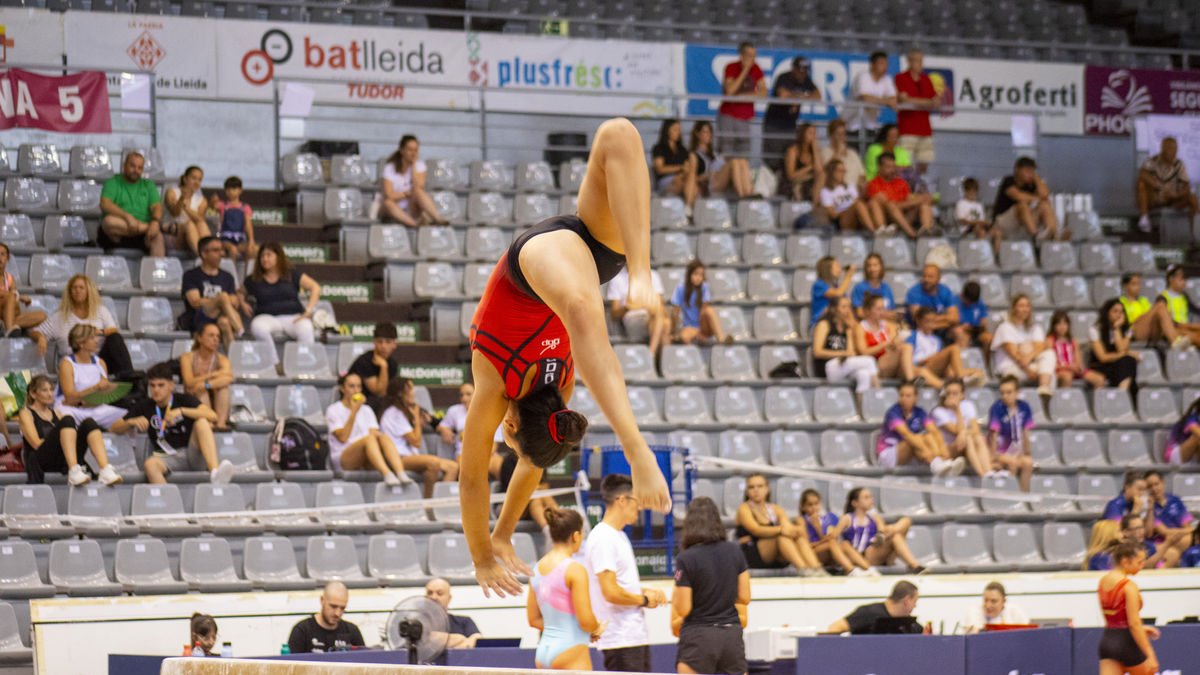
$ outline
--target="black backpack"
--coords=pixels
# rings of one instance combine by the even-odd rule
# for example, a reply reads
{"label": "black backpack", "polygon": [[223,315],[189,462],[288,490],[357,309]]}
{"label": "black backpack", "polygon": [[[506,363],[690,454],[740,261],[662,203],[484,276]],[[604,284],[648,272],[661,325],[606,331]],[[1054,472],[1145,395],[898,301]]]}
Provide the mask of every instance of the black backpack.
{"label": "black backpack", "polygon": [[327,444],[313,427],[302,418],[288,418],[278,421],[272,434],[269,460],[284,470],[327,470],[329,450]]}

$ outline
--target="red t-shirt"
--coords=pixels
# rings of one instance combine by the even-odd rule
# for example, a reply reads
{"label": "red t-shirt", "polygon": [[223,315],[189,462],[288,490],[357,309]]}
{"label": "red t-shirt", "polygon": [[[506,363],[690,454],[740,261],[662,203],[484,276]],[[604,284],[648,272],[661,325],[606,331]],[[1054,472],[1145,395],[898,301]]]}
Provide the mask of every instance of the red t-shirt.
{"label": "red t-shirt", "polygon": [[[905,94],[911,97],[927,99],[937,98],[937,94],[931,79],[926,72],[922,72],[919,79],[915,81],[909,71],[905,71],[896,75],[894,79],[897,92]],[[897,114],[897,124],[900,135],[927,136],[932,136],[929,110],[899,110]]]}
{"label": "red t-shirt", "polygon": [[[754,104],[750,102],[736,102],[726,101],[721,104],[719,110],[720,114],[743,120],[750,120],[755,116]],[[734,94],[740,96],[751,95],[756,92],[758,82],[764,78],[763,72],[758,65],[754,63],[749,74],[743,81],[740,89]],[[736,78],[741,75],[742,67],[741,61],[736,61],[725,66],[722,82],[722,91],[725,81]]]}
{"label": "red t-shirt", "polygon": [[889,181],[885,180],[882,176],[877,176],[867,184],[867,196],[872,197],[878,194],[882,193],[888,201],[895,202],[903,202],[910,196],[911,192],[908,184],[903,178],[897,177]]}

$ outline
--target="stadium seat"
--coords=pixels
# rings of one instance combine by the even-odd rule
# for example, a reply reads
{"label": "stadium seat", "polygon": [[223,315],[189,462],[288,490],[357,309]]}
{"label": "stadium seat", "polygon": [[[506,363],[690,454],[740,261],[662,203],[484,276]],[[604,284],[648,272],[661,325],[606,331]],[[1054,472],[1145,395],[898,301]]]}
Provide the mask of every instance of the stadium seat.
{"label": "stadium seat", "polygon": [[1082,270],[1087,273],[1110,274],[1119,269],[1117,255],[1110,243],[1086,242],[1080,245],[1079,258]]}
{"label": "stadium seat", "polygon": [[378,586],[378,582],[364,576],[360,566],[354,540],[346,535],[311,536],[307,541],[306,558],[306,571],[309,578],[320,583],[336,580],[340,581],[350,588],[368,588]]}
{"label": "stadium seat", "polygon": [[1078,269],[1078,263],[1076,257],[1075,245],[1069,242],[1046,241],[1042,243],[1039,249],[1040,265],[1043,272],[1050,273],[1059,273],[1072,272]]}
{"label": "stadium seat", "polygon": [[774,480],[770,488],[770,500],[783,506],[788,511],[797,510],[801,502],[803,492],[809,488],[820,492],[816,480],[786,476],[781,476]]}
{"label": "stadium seat", "polygon": [[[983,273],[974,277],[981,287],[981,299],[988,307],[1008,307],[1010,303],[1008,288],[999,274],[991,273]],[[893,287],[896,284],[893,279]]]}
{"label": "stadium seat", "polygon": [[714,414],[719,423],[732,425],[747,424],[761,424],[763,420],[762,414],[759,409],[753,390],[748,387],[721,387],[716,390],[714,398]]}
{"label": "stadium seat", "polygon": [[[702,431],[692,431],[684,429],[675,429],[668,434],[668,445],[675,447],[681,447],[690,449],[692,456],[715,456],[710,444],[708,434]],[[705,470],[702,466],[701,471]]]}
{"label": "stadium seat", "polygon": [[1068,429],[1063,432],[1062,441],[1062,459],[1064,464],[1068,466],[1094,466],[1106,464],[1099,437],[1093,430]]}
{"label": "stadium seat", "polygon": [[[748,272],[747,289],[748,298],[754,302],[765,303],[785,302],[791,299],[789,283],[782,270],[769,268],[767,269],[753,269]],[[759,309],[776,309],[768,307],[755,307],[755,315],[757,319]]]}
{"label": "stadium seat", "polygon": [[793,276],[792,296],[799,302],[806,304],[811,304],[812,288],[817,278],[814,270],[810,269],[801,269],[797,268]]}
{"label": "stadium seat", "polygon": [[1039,550],[1033,527],[1027,523],[998,523],[993,529],[993,547],[996,561],[1022,571],[1031,571],[1048,568]]}
{"label": "stadium seat", "polygon": [[[916,260],[923,264],[932,249],[945,246],[953,252],[954,248],[949,238],[938,236],[926,236],[916,240],[915,250]],[[952,288],[958,288],[958,286],[948,283],[946,284]]]}
{"label": "stadium seat", "polygon": [[231,550],[228,541],[219,537],[199,537],[186,539],[181,542],[179,561],[180,578],[193,590],[216,593],[243,592],[250,591],[253,587],[252,583],[239,578],[235,572]]}
{"label": "stadium seat", "polygon": [[1033,412],[1035,424],[1044,424],[1049,421],[1046,415],[1046,410],[1041,398],[1035,387],[1022,387],[1019,391],[1019,398],[1028,404]]}
{"label": "stadium seat", "polygon": [[25,214],[6,214],[0,217],[0,239],[9,247],[10,253],[21,254],[39,250],[37,239],[32,220]]}
{"label": "stadium seat", "polygon": [[985,239],[977,239],[972,237],[959,239],[957,254],[959,268],[968,271],[991,271],[996,269],[995,255],[989,241]]}
{"label": "stadium seat", "polygon": [[367,571],[371,578],[386,586],[410,586],[423,585],[427,579],[419,561],[416,543],[411,535],[386,533],[371,536],[368,542],[367,563]]}
{"label": "stadium seat", "polygon": [[470,163],[470,187],[474,190],[481,190],[492,191],[513,189],[515,177],[513,167],[503,162],[494,160],[477,160]]}
{"label": "stadium seat", "polygon": [[512,203],[499,193],[491,192],[472,192],[468,198],[467,219],[470,224],[494,226],[511,223],[513,214]]}
{"label": "stadium seat", "polygon": [[687,265],[695,256],[695,248],[686,232],[676,231],[659,231],[652,234],[651,249],[652,261],[657,265]]}
{"label": "stadium seat", "polygon": [[1063,424],[1088,424],[1094,422],[1083,391],[1075,388],[1055,390],[1049,402],[1049,416],[1054,423]]}
{"label": "stadium seat", "polygon": [[671,229],[684,228],[690,225],[683,200],[678,197],[651,197],[651,230],[657,232],[663,229]]}
{"label": "stadium seat", "polygon": [[58,215],[46,216],[43,232],[43,241],[45,248],[51,251],[58,251],[68,247],[77,247],[89,245],[91,241],[91,236],[82,217],[78,216]]}
{"label": "stadium seat", "polygon": [[[881,487],[879,491],[879,508],[883,513],[891,515],[903,515],[907,516],[922,515],[929,513],[923,493],[915,490],[901,489],[893,487]],[[884,479],[889,483],[894,484],[915,485],[919,483],[917,477],[905,476]]]}
{"label": "stadium seat", "polygon": [[555,189],[553,175],[549,163],[541,161],[523,162],[517,164],[515,173],[517,190],[525,192],[547,192]]}
{"label": "stadium seat", "polygon": [[1022,294],[1027,295],[1033,307],[1048,307],[1052,306],[1050,294],[1044,277],[1039,274],[1014,274],[1011,279],[1010,293],[1012,297]]}
{"label": "stadium seat", "polygon": [[467,188],[469,177],[467,168],[459,160],[447,159],[431,159],[426,161],[428,187],[432,190],[455,190]]}
{"label": "stadium seat", "polygon": [[[735,264],[741,262],[739,250],[732,234],[728,232],[706,232],[698,235],[696,257],[708,267],[730,264]],[[712,270],[709,274],[709,283],[712,284]]]}
{"label": "stadium seat", "polygon": [[288,188],[307,188],[324,186],[325,181],[319,158],[315,153],[300,153],[298,154],[285,154],[281,161],[281,173],[283,185]]}
{"label": "stadium seat", "polygon": [[571,407],[585,416],[593,424],[607,425],[607,420],[605,420],[603,414],[595,400],[586,388],[577,386],[571,401]]}
{"label": "stadium seat", "polygon": [[46,371],[45,362],[37,353],[37,346],[33,341],[24,339],[0,339],[0,372],[10,373],[21,370],[29,370],[37,373]]}
{"label": "stadium seat", "polygon": [[65,593],[74,597],[88,597],[118,595],[122,593],[122,586],[111,581],[106,570],[105,562],[98,541],[91,539],[61,540],[51,543],[48,567],[50,583],[55,586],[60,593]]}
{"label": "stadium seat", "polygon": [[413,291],[417,298],[428,299],[463,298],[462,275],[462,268],[445,262],[432,262],[420,261],[415,267],[413,277]]}
{"label": "stadium seat", "polygon": [[[1088,284],[1084,277],[1076,275],[1060,275],[1053,278],[1051,289],[1053,304],[1056,308],[1094,308],[1090,297]],[[1090,311],[1085,313],[1094,323],[1095,317],[1095,311]],[[1083,333],[1080,337],[1084,337],[1088,334]]]}
{"label": "stadium seat", "polygon": [[658,380],[659,376],[655,368],[655,359],[645,344],[617,344],[612,346],[621,366],[622,372],[626,380],[641,381]]}
{"label": "stadium seat", "polygon": [[287,342],[284,346],[283,366],[285,376],[296,379],[312,380],[333,379],[334,375],[328,362],[327,352],[321,343],[312,343]]}
{"label": "stadium seat", "polygon": [[92,280],[100,291],[127,291],[133,288],[129,267],[125,258],[120,256],[100,255],[94,255],[87,258],[85,266],[85,274]]}
{"label": "stadium seat", "polygon": [[1171,492],[1177,495],[1183,500],[1190,510],[1195,511],[1200,503],[1200,474],[1192,473],[1176,473],[1172,480]]}
{"label": "stadium seat", "polygon": [[[754,309],[753,327],[755,339],[784,342],[798,339],[796,327],[790,310],[786,307],[759,306]],[[768,375],[769,371],[761,373],[764,377]]]}
{"label": "stadium seat", "polygon": [[465,297],[472,298],[477,298],[481,297],[485,290],[490,279],[491,273],[494,269],[494,263],[468,263],[463,268],[463,292]]}
{"label": "stadium seat", "polygon": [[140,528],[143,533],[158,537],[176,537],[199,536],[203,527],[189,519],[185,512],[179,486],[170,483],[157,485],[140,484],[134,485],[131,500],[130,514],[133,521],[138,524],[137,516],[154,516],[177,515],[177,519],[168,520],[159,518],[153,520],[141,521]]}
{"label": "stadium seat", "polygon": [[1174,395],[1169,388],[1138,387],[1138,402],[1137,406],[1138,414],[1142,422],[1150,422],[1163,424],[1174,423],[1179,415],[1179,409]]}
{"label": "stadium seat", "polygon": [[991,564],[993,560],[983,533],[981,526],[973,524],[947,523],[942,527],[942,557],[948,565],[957,566],[961,568],[985,566]]}
{"label": "stadium seat", "polygon": [[517,194],[512,200],[513,208],[513,221],[519,225],[531,225],[556,215],[557,205],[544,193]]}
{"label": "stadium seat", "polygon": [[367,205],[363,194],[358,188],[330,187],[325,189],[323,200],[323,210],[324,218],[327,224],[348,223],[365,221],[367,217]]}
{"label": "stadium seat", "polygon": [[365,188],[370,187],[373,181],[366,163],[361,155],[353,154],[349,155],[341,154],[333,154],[329,163],[331,183],[338,186]]}
{"label": "stadium seat", "polygon": [[559,166],[558,180],[559,184],[559,189],[568,192],[577,192],[582,184],[583,178],[586,172],[586,162],[577,158],[573,158],[568,161],[562,162]]}
{"label": "stadium seat", "polygon": [[[431,522],[424,508],[415,507],[411,508],[393,508],[375,512],[375,520],[385,523],[388,529],[409,532],[432,532],[442,530],[442,524]],[[379,504],[398,502],[408,502],[423,499],[422,489],[418,483],[410,483],[400,486],[389,486],[380,482],[375,484],[374,503]]]}
{"label": "stadium seat", "polygon": [[935,567],[942,564],[941,558],[937,551],[932,530],[927,526],[915,525],[910,527],[906,536],[906,541],[915,559],[922,565]]}
{"label": "stadium seat", "polygon": [[274,345],[255,341],[238,340],[232,343],[229,348],[229,356],[232,368],[240,379],[276,378]]}
{"label": "stadium seat", "polygon": [[474,578],[474,566],[472,562],[465,538],[461,533],[443,533],[432,534],[428,542],[428,568],[431,575],[444,578],[453,583],[470,583]]}
{"label": "stadium seat", "polygon": [[4,184],[4,204],[6,209],[13,212],[20,212],[32,214],[48,214],[55,208],[55,204],[44,181],[40,178],[18,177],[14,176],[7,179]]}
{"label": "stadium seat", "polygon": [[26,599],[52,597],[56,591],[54,587],[43,582],[38,569],[38,563],[32,546],[28,540],[10,539],[0,542],[0,599]]}
{"label": "stadium seat", "polygon": [[485,227],[475,227],[468,230],[465,239],[465,255],[468,260],[484,261],[494,265],[508,248],[510,237],[501,228]]}
{"label": "stadium seat", "polygon": [[154,538],[136,538],[117,541],[114,565],[114,575],[117,581],[126,591],[136,595],[175,594],[185,594],[188,589],[188,584],[177,580],[172,573],[164,542]]}
{"label": "stadium seat", "polygon": [[52,144],[21,144],[18,149],[17,160],[17,171],[21,174],[27,176],[35,176],[56,177],[64,174],[57,148]]}
{"label": "stadium seat", "polygon": [[20,485],[7,487],[4,491],[3,504],[4,522],[11,535],[34,540],[67,537],[75,535],[75,528],[65,525],[58,515],[58,509],[52,489],[47,485]]}
{"label": "stadium seat", "polygon": [[1034,462],[1041,468],[1062,466],[1054,435],[1050,432],[1045,430],[1035,429],[1029,433],[1031,456]]}
{"label": "stadium seat", "polygon": [[1105,387],[1093,391],[1093,405],[1096,420],[1106,423],[1120,423],[1137,422],[1128,390]]}
{"label": "stadium seat", "polygon": [[[767,378],[779,366],[786,363],[795,364],[795,367],[799,367],[802,360],[796,347],[790,344],[767,344],[759,347],[759,354],[758,371],[762,377]],[[756,320],[755,331],[756,338],[765,340],[764,335],[773,334],[769,331],[760,332],[759,315],[759,310],[764,308],[756,308],[755,316]],[[791,332],[792,339],[796,339],[796,334]],[[795,375],[790,375],[786,377],[795,377]],[[764,324],[767,319],[763,319]]]}
{"label": "stadium seat", "polygon": [[70,149],[69,164],[71,174],[76,177],[85,178],[106,179],[113,175],[112,157],[106,147],[91,145],[76,145]]}
{"label": "stadium seat", "polygon": [[714,422],[704,391],[698,387],[692,386],[673,386],[667,388],[664,397],[664,415],[668,423],[675,424],[705,424]]}
{"label": "stadium seat", "polygon": [[372,225],[368,231],[368,249],[370,258],[376,260],[416,260],[417,256],[414,251],[408,228],[401,225]]}
{"label": "stadium seat", "polygon": [[102,186],[91,179],[63,179],[57,185],[56,203],[58,211],[73,214],[96,216],[100,215],[100,201]]}
{"label": "stadium seat", "polygon": [[712,199],[703,198],[696,200],[693,206],[693,222],[697,228],[709,230],[726,230],[733,228],[733,216],[730,211],[728,202],[723,199],[716,198]]}
{"label": "stadium seat", "polygon": [[771,433],[769,449],[770,463],[775,466],[795,468],[817,468],[818,465],[812,439],[808,432],[780,429]]}
{"label": "stadium seat", "polygon": [[632,386],[627,388],[627,393],[632,411],[636,422],[641,426],[653,425],[662,423],[662,418],[653,391],[649,387],[639,386]]}
{"label": "stadium seat", "polygon": [[290,541],[285,537],[270,535],[247,538],[244,543],[243,564],[245,578],[253,584],[255,588],[269,591],[306,590],[316,587],[316,580],[304,578],[300,575],[294,549]]}
{"label": "stadium seat", "polygon": [[87,517],[104,519],[108,522],[90,523],[81,523],[75,526],[78,532],[92,538],[131,536],[137,531],[122,521],[123,515],[122,505],[116,490],[110,489],[95,481],[84,485],[69,488],[67,514],[71,517]]}
{"label": "stadium seat", "polygon": [[[226,484],[222,485],[207,483],[196,484],[193,500],[193,514],[200,516],[207,513],[241,512],[246,510],[247,504],[242,488],[237,484]],[[204,531],[222,535],[236,535],[257,534],[262,527],[256,523],[248,516],[232,516],[212,519],[198,518],[203,526]]]}
{"label": "stadium seat", "polygon": [[[981,497],[980,502],[982,510],[989,513],[1014,514],[1021,514],[1029,512],[1025,502],[1000,498]],[[1017,479],[1010,476],[995,475],[991,476],[984,476],[981,481],[983,489],[1016,494],[1019,488]]]}
{"label": "stadium seat", "polygon": [[766,464],[766,459],[758,436],[755,432],[728,430],[721,433],[719,439],[719,456],[726,459],[756,464]]}
{"label": "stadium seat", "polygon": [[128,318],[127,322],[129,330],[138,335],[155,334],[175,334],[171,337],[183,334],[175,330],[176,319],[169,300],[165,297],[159,296],[136,296],[129,299]]}
{"label": "stadium seat", "polygon": [[463,254],[463,246],[452,227],[448,226],[424,226],[417,229],[417,256],[423,260],[459,260]]}
{"label": "stadium seat", "polygon": [[793,234],[788,237],[786,245],[786,258],[788,263],[799,268],[813,268],[818,260],[828,253],[827,242],[816,235],[804,234]]}
{"label": "stadium seat", "polygon": [[[314,506],[319,509],[345,506],[360,505],[365,503],[361,487],[357,482],[337,481],[318,483]],[[327,527],[339,533],[376,532],[383,529],[383,524],[372,522],[365,510],[341,510],[339,511],[322,513],[317,516],[319,521]]]}
{"label": "stadium seat", "polygon": [[857,412],[853,395],[850,390],[844,387],[826,386],[818,386],[813,393],[813,410],[814,418],[818,423],[835,424],[862,421]]}
{"label": "stadium seat", "polygon": [[1055,495],[1071,494],[1066,476],[1061,475],[1037,473],[1031,478],[1031,492],[1043,496],[1042,501],[1031,504],[1033,511],[1044,514],[1065,513],[1073,513],[1077,510],[1075,504],[1072,500],[1056,498]]}
{"label": "stadium seat", "polygon": [[1145,243],[1124,243],[1120,245],[1119,261],[1121,270],[1127,272],[1135,272],[1144,273],[1156,268],[1154,255],[1151,246]]}
{"label": "stadium seat", "polygon": [[1033,272],[1037,270],[1037,261],[1032,243],[1028,241],[1004,241],[1000,244],[998,253],[1000,269],[1007,272]]}
{"label": "stadium seat", "polygon": [[1119,276],[1094,276],[1091,278],[1090,293],[1090,297],[1098,299],[1102,302],[1110,298],[1118,297],[1121,293]]}
{"label": "stadium seat", "polygon": [[1171,382],[1177,384],[1182,383],[1193,384],[1200,383],[1200,353],[1193,349],[1186,350],[1168,350],[1165,354],[1165,364],[1167,379]]}
{"label": "stadium seat", "polygon": [[868,463],[863,450],[861,438],[857,433],[832,429],[826,429],[821,436],[820,461],[822,466],[828,468],[849,469],[868,468]]}
{"label": "stadium seat", "polygon": [[1042,535],[1042,547],[1044,551],[1046,560],[1068,568],[1078,568],[1086,551],[1085,536],[1079,523],[1050,522],[1044,525]]}
{"label": "stadium seat", "polygon": [[913,250],[908,241],[901,238],[889,237],[880,237],[873,240],[873,252],[880,255],[886,269],[911,269],[916,267]]}
{"label": "stadium seat", "polygon": [[881,423],[888,409],[895,404],[898,398],[897,390],[893,388],[872,388],[862,394],[862,414],[865,421],[872,423]]}
{"label": "stadium seat", "polygon": [[1157,351],[1152,350],[1140,350],[1141,358],[1138,363],[1136,377],[1140,386],[1158,384],[1165,384],[1165,380]]}
{"label": "stadium seat", "polygon": [[773,386],[767,388],[764,393],[764,414],[767,421],[776,424],[805,424],[813,421],[809,410],[809,405],[803,390],[798,387],[787,387]]}
{"label": "stadium seat", "polygon": [[1105,474],[1087,474],[1077,476],[1078,488],[1076,493],[1082,496],[1093,497],[1097,499],[1080,500],[1079,505],[1080,510],[1087,512],[1098,512],[1102,511],[1104,503],[1119,493],[1117,483],[1113,475]]}
{"label": "stadium seat", "polygon": [[739,230],[774,230],[777,226],[776,212],[771,201],[761,199],[742,199],[737,202],[736,220]]}
{"label": "stadium seat", "polygon": [[1115,466],[1147,465],[1152,462],[1148,449],[1145,436],[1141,431],[1113,429],[1108,432],[1107,446],[1109,463]]}
{"label": "stadium seat", "polygon": [[862,237],[855,235],[834,235],[829,241],[829,254],[838,260],[843,267],[850,265],[861,265],[868,253],[866,242]]}
{"label": "stadium seat", "polygon": [[809,214],[813,211],[813,206],[811,202],[806,202],[784,201],[779,205],[778,221],[779,227],[784,230],[792,230],[796,228],[796,221],[803,216]]}
{"label": "stadium seat", "polygon": [[763,266],[768,265],[780,265],[784,259],[784,251],[779,237],[774,234],[766,232],[748,232],[743,234],[741,249],[741,258],[746,264]]}
{"label": "stadium seat", "polygon": [[744,345],[732,345],[728,346],[714,345],[711,349],[709,370],[713,380],[735,382],[751,381],[757,379],[758,375],[748,347]]}
{"label": "stadium seat", "polygon": [[735,517],[740,504],[745,500],[745,494],[746,478],[743,476],[735,476],[726,479],[723,483],[719,502],[725,515],[729,517]]}
{"label": "stadium seat", "polygon": [[[935,493],[930,493],[930,504],[933,512],[942,515],[965,515],[979,513],[980,509],[975,497],[952,494]],[[970,479],[964,476],[945,478],[932,478],[931,484],[940,487],[955,489],[967,488],[972,487]]]}
{"label": "stadium seat", "polygon": [[139,288],[144,291],[163,294],[179,295],[183,272],[180,259],[172,257],[147,257],[141,259],[139,273]]}
{"label": "stadium seat", "polygon": [[695,345],[665,345],[661,351],[661,366],[663,379],[674,382],[696,382],[708,379],[708,371],[699,348]]}

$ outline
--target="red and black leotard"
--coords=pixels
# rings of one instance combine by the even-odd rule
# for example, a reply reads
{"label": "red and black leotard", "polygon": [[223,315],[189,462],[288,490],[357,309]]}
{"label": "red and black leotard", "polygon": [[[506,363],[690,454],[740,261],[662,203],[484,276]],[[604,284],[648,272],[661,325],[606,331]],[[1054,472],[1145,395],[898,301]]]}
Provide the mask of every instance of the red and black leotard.
{"label": "red and black leotard", "polygon": [[568,230],[577,234],[588,247],[594,259],[601,284],[609,281],[624,267],[625,258],[594,239],[578,216],[558,216],[544,220],[524,232],[513,242],[494,268],[473,318],[470,334],[471,348],[487,357],[504,380],[507,396],[514,400],[526,394],[525,381],[531,370],[536,373],[532,387],[552,384],[561,389],[573,380],[573,362],[569,337],[559,317],[540,299],[529,285],[520,269],[519,256],[522,247],[535,236],[559,230]]}
{"label": "red and black leotard", "polygon": [[[1113,585],[1108,591],[1098,588],[1098,596],[1105,623],[1105,629],[1099,647],[1099,659],[1111,659],[1127,667],[1133,667],[1141,664],[1147,658],[1135,641],[1129,629],[1125,592],[1125,587],[1131,580],[1127,576]],[[1140,611],[1142,601],[1139,593],[1138,602]]]}

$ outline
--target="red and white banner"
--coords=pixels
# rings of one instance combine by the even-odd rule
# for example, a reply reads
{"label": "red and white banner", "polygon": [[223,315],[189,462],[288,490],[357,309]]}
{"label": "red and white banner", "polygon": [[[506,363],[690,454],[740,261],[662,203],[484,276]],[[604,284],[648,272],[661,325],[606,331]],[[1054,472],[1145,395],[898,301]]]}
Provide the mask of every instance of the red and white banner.
{"label": "red and white banner", "polygon": [[22,127],[69,133],[111,133],[111,121],[105,76],[100,72],[91,71],[63,76],[45,76],[22,70],[12,69],[0,73],[0,129]]}

